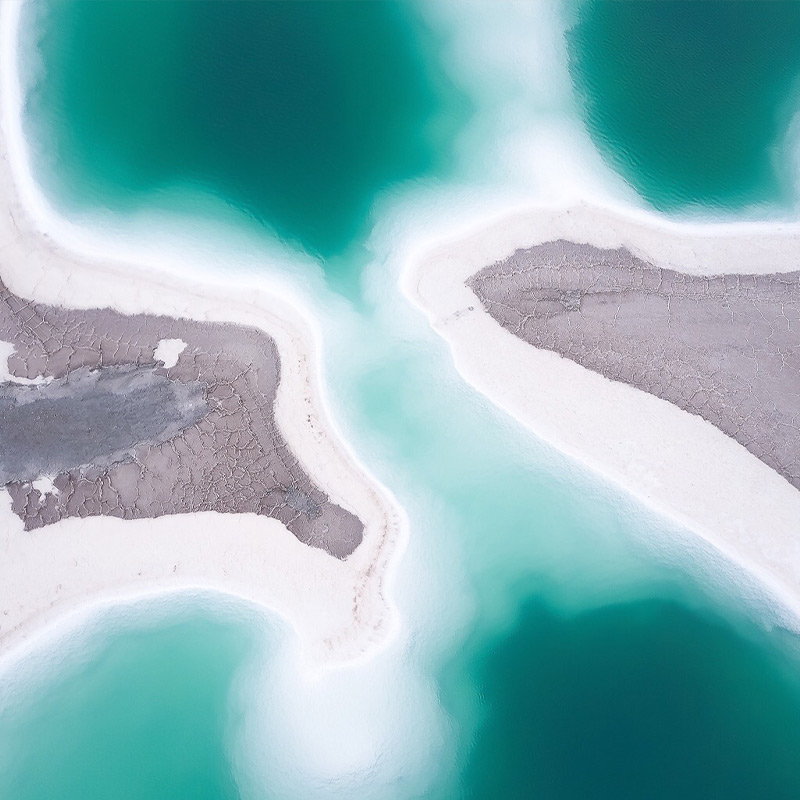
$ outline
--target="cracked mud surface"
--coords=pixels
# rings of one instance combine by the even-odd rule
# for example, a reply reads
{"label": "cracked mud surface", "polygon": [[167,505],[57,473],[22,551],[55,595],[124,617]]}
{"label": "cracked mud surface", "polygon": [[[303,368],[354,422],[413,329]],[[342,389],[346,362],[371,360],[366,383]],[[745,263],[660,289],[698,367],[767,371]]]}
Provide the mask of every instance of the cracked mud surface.
{"label": "cracked mud surface", "polygon": [[[8,359],[8,372],[17,379],[44,380],[35,384],[0,383],[0,479],[12,497],[12,509],[30,530],[70,517],[106,515],[129,519],[205,511],[260,514],[278,519],[301,541],[342,559],[354,551],[363,538],[363,524],[355,515],[331,502],[307,475],[279,433],[272,413],[281,372],[279,356],[273,340],[256,329],[228,324],[201,323],[149,315],[126,316],[107,309],[78,311],[24,301],[0,283],[0,339],[16,347]],[[188,343],[169,369],[153,359],[160,340],[178,338]],[[52,492],[33,485],[38,476],[52,479]]]}
{"label": "cracked mud surface", "polygon": [[800,489],[800,272],[754,275],[694,276],[652,266],[624,249],[606,250],[561,240],[522,250],[477,272],[466,282],[488,313],[506,329],[536,347],[553,351],[613,380],[624,382],[668,401],[711,422]]}
{"label": "cracked mud surface", "polygon": [[61,378],[38,386],[0,383],[0,485],[16,482],[32,481],[43,475],[54,475],[87,464],[109,466],[120,460],[142,442],[160,443],[171,438],[205,415],[208,409],[205,393],[207,385],[199,382],[179,383],[157,373],[156,366],[103,366],[93,371],[83,366]]}

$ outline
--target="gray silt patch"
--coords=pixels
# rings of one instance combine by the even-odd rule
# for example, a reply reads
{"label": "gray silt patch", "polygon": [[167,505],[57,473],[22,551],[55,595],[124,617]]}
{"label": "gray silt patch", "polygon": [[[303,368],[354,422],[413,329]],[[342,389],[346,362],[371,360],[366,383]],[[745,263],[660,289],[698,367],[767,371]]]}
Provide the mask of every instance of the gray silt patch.
{"label": "gray silt patch", "polygon": [[[0,340],[14,343],[15,353],[7,360],[10,373],[21,378],[51,377],[56,381],[95,370],[134,369],[165,378],[178,401],[194,396],[192,386],[202,386],[207,405],[204,413],[178,431],[182,422],[134,444],[132,453],[125,447],[120,460],[112,453],[94,454],[78,468],[65,468],[53,477],[57,491],[43,494],[25,479],[6,482],[15,512],[29,531],[68,517],[110,516],[133,519],[209,511],[224,513],[254,513],[279,519],[301,542],[322,549],[336,558],[347,558],[363,540],[363,524],[357,516],[335,504],[309,477],[285,442],[274,420],[274,405],[280,377],[280,360],[274,341],[257,329],[229,324],[204,323],[153,315],[123,315],[109,309],[77,310],[31,302],[12,294],[0,281]],[[165,370],[153,362],[153,353],[160,339],[181,339],[188,344],[175,365]],[[32,434],[38,421],[31,415],[18,431],[4,434],[19,441]],[[63,461],[83,461],[83,457],[63,455],[72,445],[61,446]],[[33,472],[18,466],[18,479]]]}
{"label": "gray silt patch", "polygon": [[611,379],[624,382],[666,400],[711,422],[800,489],[800,272],[753,275],[694,276],[653,266],[623,249],[606,250],[561,240],[522,250],[477,272],[466,282],[491,316],[510,332],[534,346],[557,353]]}
{"label": "gray silt patch", "polygon": [[50,383],[31,386],[10,383],[0,384],[0,484],[31,481],[42,475],[54,475],[85,465],[108,466],[132,454],[135,447],[143,443],[156,444],[171,438],[206,414],[208,409],[204,384],[199,382],[179,383],[157,373],[155,367],[126,365],[90,369],[82,367]]}

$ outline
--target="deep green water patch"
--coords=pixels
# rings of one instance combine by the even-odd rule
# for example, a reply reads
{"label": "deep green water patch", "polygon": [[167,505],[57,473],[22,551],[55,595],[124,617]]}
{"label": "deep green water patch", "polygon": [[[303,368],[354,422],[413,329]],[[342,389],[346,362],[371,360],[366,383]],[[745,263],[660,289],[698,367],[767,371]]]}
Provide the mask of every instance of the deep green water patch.
{"label": "deep green water patch", "polygon": [[438,781],[427,799],[653,800],[683,798],[790,798],[800,791],[800,775],[795,771],[800,729],[800,642],[780,628],[768,633],[749,621],[728,570],[724,575],[696,554],[697,571],[691,570],[687,553],[668,563],[653,556],[673,547],[675,531],[662,521],[623,506],[619,494],[596,493],[577,474],[558,482],[559,468],[529,457],[517,428],[504,428],[502,416],[463,391],[448,365],[426,363],[425,355],[409,346],[382,349],[391,355],[369,367],[367,358],[351,359],[359,377],[333,393],[347,408],[365,450],[379,452],[397,472],[378,473],[407,508],[413,537],[427,539],[429,558],[438,557],[437,578],[447,588],[448,573],[464,568],[469,586],[458,585],[431,601],[432,616],[459,619],[458,605],[474,602],[466,641],[459,636],[432,666],[441,702],[453,723],[458,752],[452,763],[442,757]]}
{"label": "deep green water patch", "polygon": [[463,782],[464,798],[541,798],[545,800],[598,800],[699,798],[788,800],[800,796],[797,754],[800,750],[800,675],[795,662],[777,648],[781,640],[751,642],[726,623],[666,601],[650,600],[605,607],[565,618],[537,599],[524,605],[513,629],[490,644],[483,640],[473,664],[485,718],[475,741]]}
{"label": "deep green water patch", "polygon": [[239,2],[84,2],[42,0],[32,4],[23,20],[24,40],[39,51],[39,66],[22,71],[28,88],[24,122],[38,179],[65,209],[109,208],[122,213],[148,206],[161,192],[198,188],[221,198],[289,242],[325,259],[343,253],[366,232],[370,209],[378,193],[397,182],[445,169],[449,162],[449,145],[467,111],[463,99],[446,82],[436,62],[435,44],[408,2]]}
{"label": "deep green water patch", "polygon": [[226,753],[228,728],[236,724],[228,704],[233,677],[254,643],[244,627],[199,613],[177,619],[116,627],[93,644],[89,657],[67,664],[43,685],[19,689],[0,709],[0,797],[18,800],[108,800],[155,800],[159,798],[191,798],[195,800],[222,800],[239,797]]}
{"label": "deep green water patch", "polygon": [[792,199],[791,165],[786,164],[779,151],[793,114],[800,110],[800,101],[790,96],[800,74],[800,4],[793,2],[716,2],[672,0],[616,2],[586,0],[577,6],[577,23],[567,34],[570,70],[591,138],[605,160],[651,204],[661,211],[676,211],[695,206],[737,209],[756,204],[786,204]]}

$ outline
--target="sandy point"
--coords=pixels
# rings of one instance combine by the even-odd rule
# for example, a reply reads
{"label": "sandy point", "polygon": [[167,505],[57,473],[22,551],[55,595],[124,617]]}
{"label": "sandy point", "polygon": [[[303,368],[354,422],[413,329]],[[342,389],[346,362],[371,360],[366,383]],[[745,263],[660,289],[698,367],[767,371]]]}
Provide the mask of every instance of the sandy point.
{"label": "sandy point", "polygon": [[800,493],[790,483],[710,423],[652,395],[606,378],[552,352],[535,348],[503,328],[484,309],[465,281],[485,266],[507,258],[517,250],[560,239],[606,248],[624,247],[654,265],[693,274],[766,273],[797,270],[800,252],[800,231],[795,223],[680,224],[662,220],[653,214],[580,204],[556,208],[542,206],[518,209],[490,218],[484,227],[463,230],[417,251],[406,265],[401,278],[404,293],[425,312],[432,326],[450,345],[457,368],[464,378],[541,438],[601,474],[654,509],[696,533],[753,574],[794,612],[800,611]]}

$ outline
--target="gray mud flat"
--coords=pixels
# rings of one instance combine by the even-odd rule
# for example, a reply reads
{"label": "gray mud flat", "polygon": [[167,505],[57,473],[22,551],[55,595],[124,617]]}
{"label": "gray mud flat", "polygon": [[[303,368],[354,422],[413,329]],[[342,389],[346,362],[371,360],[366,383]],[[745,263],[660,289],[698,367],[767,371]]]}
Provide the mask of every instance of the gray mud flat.
{"label": "gray mud flat", "polygon": [[800,489],[800,272],[759,275],[729,274],[714,276],[694,276],[652,266],[624,249],[606,250],[561,240],[518,251],[506,259],[483,268],[466,282],[489,314],[507,330],[536,347],[553,351],[613,380],[624,382],[668,401],[712,423]]}
{"label": "gray mud flat", "polygon": [[[363,538],[363,524],[355,515],[331,502],[307,475],[277,430],[273,409],[281,371],[278,352],[272,339],[256,329],[226,324],[201,323],[149,315],[126,316],[107,309],[78,311],[24,301],[0,283],[0,340],[11,342],[16,349],[8,361],[9,373],[19,378],[53,378],[49,383],[30,386],[11,383],[0,384],[0,483],[10,492],[13,509],[29,530],[68,518],[105,515],[131,519],[205,511],[260,514],[280,520],[301,541],[343,559],[355,550]],[[165,370],[152,355],[161,339],[180,338],[188,344],[173,367]],[[55,492],[41,493],[31,482],[44,475],[54,477]]]}
{"label": "gray mud flat", "polygon": [[137,445],[168,440],[206,415],[207,407],[203,384],[199,382],[179,383],[159,374],[155,367],[126,365],[103,367],[93,370],[82,367],[57,380],[41,385],[0,384],[0,484],[32,481],[42,475],[54,475],[82,466],[110,466],[128,456],[132,457]]}

